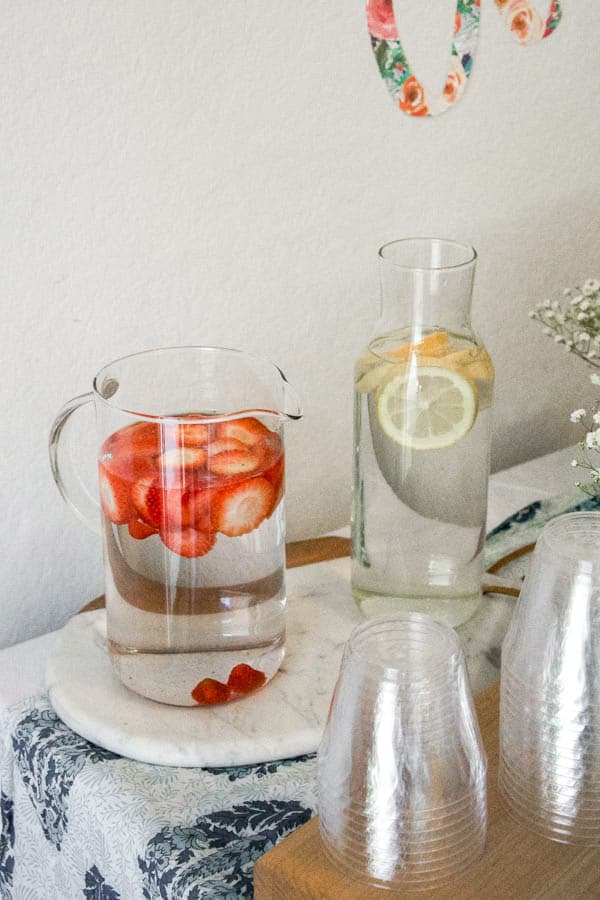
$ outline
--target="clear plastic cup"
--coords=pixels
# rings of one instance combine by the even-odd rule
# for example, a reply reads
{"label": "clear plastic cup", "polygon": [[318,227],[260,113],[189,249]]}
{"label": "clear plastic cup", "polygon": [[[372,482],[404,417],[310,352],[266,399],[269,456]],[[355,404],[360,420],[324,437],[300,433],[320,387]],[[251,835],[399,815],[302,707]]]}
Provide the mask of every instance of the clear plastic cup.
{"label": "clear plastic cup", "polygon": [[484,848],[486,828],[486,762],[459,640],[453,630],[421,614],[401,613],[369,620],[354,630],[346,647],[318,757],[319,809],[323,846],[334,864],[353,878],[390,889],[416,890],[440,884],[478,859]]}
{"label": "clear plastic cup", "polygon": [[506,804],[516,818],[551,839],[569,843],[600,845],[600,513],[584,512],[557,517],[545,526],[536,546],[529,575],[525,583],[502,648],[500,719],[500,790]]}

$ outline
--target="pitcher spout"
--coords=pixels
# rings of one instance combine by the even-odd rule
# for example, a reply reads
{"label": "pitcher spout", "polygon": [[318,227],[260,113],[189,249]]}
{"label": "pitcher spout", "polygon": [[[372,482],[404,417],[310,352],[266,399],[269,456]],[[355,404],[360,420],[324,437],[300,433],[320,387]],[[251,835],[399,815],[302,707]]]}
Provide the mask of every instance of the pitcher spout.
{"label": "pitcher spout", "polygon": [[289,383],[281,369],[277,367],[282,379],[283,407],[280,414],[285,419],[295,421],[302,418],[303,412],[298,395]]}

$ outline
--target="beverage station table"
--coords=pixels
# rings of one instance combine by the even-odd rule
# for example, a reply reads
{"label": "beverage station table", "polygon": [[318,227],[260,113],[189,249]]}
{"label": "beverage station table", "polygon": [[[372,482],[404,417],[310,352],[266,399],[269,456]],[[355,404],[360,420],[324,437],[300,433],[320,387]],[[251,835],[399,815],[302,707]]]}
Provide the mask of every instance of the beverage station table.
{"label": "beverage station table", "polygon": [[[82,738],[57,717],[46,692],[45,671],[58,635],[45,635],[0,652],[0,897],[4,900],[67,900],[77,897],[129,900],[159,897],[171,899],[252,897],[254,861],[317,813],[314,753],[343,646],[354,624],[360,620],[351,596],[347,543],[339,537],[290,546],[287,577],[289,610],[294,629],[310,633],[311,620],[337,616],[339,631],[327,641],[327,660],[302,687],[314,685],[315,702],[304,715],[313,729],[303,755],[280,760],[271,750],[267,760],[247,765],[190,767],[152,765],[124,757]],[[488,566],[535,539],[545,521],[585,499],[572,487],[569,448],[497,474],[491,477],[486,562]],[[459,629],[475,695],[492,685],[499,677],[500,646],[515,600],[488,594],[473,619]],[[249,711],[269,701],[268,691],[277,690],[277,679],[262,692],[243,701]],[[519,581],[527,565],[522,557],[502,574]],[[502,884],[488,880],[487,897],[516,896],[503,893]],[[259,898],[286,896],[269,890],[262,867]],[[146,701],[149,711],[146,726],[150,744],[153,734],[152,701]],[[291,687],[284,697],[288,709],[299,711]],[[572,884],[564,886],[570,896],[593,896],[589,882],[585,893],[577,894]],[[185,714],[222,715],[214,709],[187,710]],[[551,845],[553,859],[565,849]],[[274,723],[265,720],[266,733]]]}

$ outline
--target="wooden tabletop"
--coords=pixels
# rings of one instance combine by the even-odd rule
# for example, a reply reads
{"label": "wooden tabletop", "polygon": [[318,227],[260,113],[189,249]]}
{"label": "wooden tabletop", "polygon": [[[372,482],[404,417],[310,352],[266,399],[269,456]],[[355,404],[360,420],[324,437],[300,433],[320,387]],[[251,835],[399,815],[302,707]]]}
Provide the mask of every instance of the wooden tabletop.
{"label": "wooden tabletop", "polygon": [[[488,756],[488,829],[486,847],[483,857],[468,873],[443,889],[417,893],[417,898],[443,900],[569,900],[600,897],[600,848],[579,848],[556,843],[536,835],[511,819],[500,798],[497,786],[499,682],[477,697],[475,703],[483,740]],[[388,897],[415,897],[415,893],[405,894],[375,888],[350,880],[335,869],[326,858],[320,840],[317,818],[298,829],[257,861],[254,870],[254,900],[384,900]]]}

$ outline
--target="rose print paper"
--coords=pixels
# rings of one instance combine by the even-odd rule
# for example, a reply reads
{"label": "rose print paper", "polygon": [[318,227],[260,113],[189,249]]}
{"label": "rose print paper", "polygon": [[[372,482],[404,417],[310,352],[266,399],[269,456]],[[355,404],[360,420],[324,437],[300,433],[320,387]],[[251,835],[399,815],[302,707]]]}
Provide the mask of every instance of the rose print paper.
{"label": "rose print paper", "polygon": [[449,71],[440,96],[433,97],[428,95],[411,68],[399,37],[392,0],[368,0],[366,9],[368,26],[373,50],[381,75],[393,99],[404,113],[418,117],[438,115],[455,105],[463,94],[472,70],[477,42],[480,16],[480,0],[458,0],[455,14],[454,33],[451,47]]}
{"label": "rose print paper", "polygon": [[533,44],[552,34],[556,29],[562,17],[561,0],[552,0],[549,13],[546,19],[542,17],[530,0],[495,0],[496,6],[501,14],[507,26],[518,42],[524,45]]}
{"label": "rose print paper", "polygon": [[[366,13],[372,48],[382,77],[394,101],[405,114],[418,117],[439,115],[454,106],[464,93],[468,79],[472,71],[477,43],[480,18],[480,0],[457,0],[454,28],[448,75],[440,96],[429,96],[411,68],[400,39],[395,16],[393,0],[367,0]],[[548,17],[544,19],[530,0],[493,0],[506,25],[519,43],[527,46],[553,34],[562,18],[561,0],[551,0]],[[395,0],[399,5],[403,0]]]}

